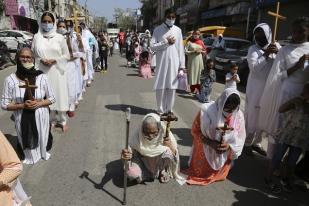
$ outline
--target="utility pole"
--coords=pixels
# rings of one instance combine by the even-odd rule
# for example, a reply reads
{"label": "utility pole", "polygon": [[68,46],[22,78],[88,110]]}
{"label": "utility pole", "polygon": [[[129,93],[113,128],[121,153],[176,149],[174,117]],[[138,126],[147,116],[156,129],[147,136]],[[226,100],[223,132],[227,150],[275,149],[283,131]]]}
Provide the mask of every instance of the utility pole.
{"label": "utility pole", "polygon": [[86,0],[84,5],[85,11],[85,19],[87,25],[88,23],[88,16],[87,5],[87,1],[89,0]]}

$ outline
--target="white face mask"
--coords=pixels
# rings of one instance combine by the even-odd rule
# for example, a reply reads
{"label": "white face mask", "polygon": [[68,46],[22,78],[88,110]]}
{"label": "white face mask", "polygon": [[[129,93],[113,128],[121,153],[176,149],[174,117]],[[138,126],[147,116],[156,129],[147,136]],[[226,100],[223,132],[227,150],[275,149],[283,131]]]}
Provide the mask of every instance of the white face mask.
{"label": "white face mask", "polygon": [[175,19],[166,19],[165,23],[170,27],[172,27],[175,23]]}
{"label": "white face mask", "polygon": [[29,62],[25,63],[21,63],[24,68],[28,69],[32,69],[34,67],[34,63],[32,62]]}
{"label": "white face mask", "polygon": [[57,31],[58,33],[63,35],[67,33],[67,30],[63,28],[59,28],[61,29],[57,29]]}
{"label": "white face mask", "polygon": [[231,116],[232,116],[233,112],[230,113],[228,112],[223,111],[223,116],[227,118]]}

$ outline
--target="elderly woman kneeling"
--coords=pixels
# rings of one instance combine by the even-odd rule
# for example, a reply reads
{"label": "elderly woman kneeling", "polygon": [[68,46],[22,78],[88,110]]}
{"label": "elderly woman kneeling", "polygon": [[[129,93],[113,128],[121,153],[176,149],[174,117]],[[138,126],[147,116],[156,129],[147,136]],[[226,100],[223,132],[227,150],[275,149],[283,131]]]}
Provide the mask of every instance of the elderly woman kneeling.
{"label": "elderly woman kneeling", "polygon": [[177,143],[174,137],[170,131],[169,138],[164,138],[165,134],[165,126],[160,121],[160,117],[156,114],[151,113],[146,115],[143,119],[140,127],[136,135],[135,135],[129,139],[129,148],[127,151],[126,149],[122,150],[122,159],[129,160],[129,168],[127,172],[128,178],[131,180],[135,180],[139,183],[146,181],[151,181],[158,178],[161,183],[165,183],[169,181],[171,177],[176,179],[181,185],[185,182],[183,178],[179,175],[179,156],[177,148]]}

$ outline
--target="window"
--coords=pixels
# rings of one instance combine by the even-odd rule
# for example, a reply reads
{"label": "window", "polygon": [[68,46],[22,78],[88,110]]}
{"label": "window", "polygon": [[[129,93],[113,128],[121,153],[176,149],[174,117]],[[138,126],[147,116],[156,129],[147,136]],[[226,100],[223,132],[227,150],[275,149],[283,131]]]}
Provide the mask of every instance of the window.
{"label": "window", "polygon": [[19,33],[15,32],[9,32],[9,36],[12,37],[23,37],[23,35]]}
{"label": "window", "polygon": [[0,32],[0,37],[7,37],[8,36],[8,32]]}

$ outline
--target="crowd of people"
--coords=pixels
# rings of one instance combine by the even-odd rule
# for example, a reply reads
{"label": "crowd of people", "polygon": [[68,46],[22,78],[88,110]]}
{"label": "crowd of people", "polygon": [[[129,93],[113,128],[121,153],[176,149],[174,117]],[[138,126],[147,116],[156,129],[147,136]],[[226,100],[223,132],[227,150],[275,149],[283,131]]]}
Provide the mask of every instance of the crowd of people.
{"label": "crowd of people", "polygon": [[[207,49],[200,37],[199,29],[192,31],[189,38],[183,42],[181,29],[174,25],[176,16],[172,10],[167,10],[165,14],[165,21],[154,29],[150,42],[149,51],[155,52],[155,82],[154,89],[156,93],[157,107],[157,114],[164,115],[173,114],[173,109],[176,89],[184,88],[190,94],[195,94],[199,101],[203,103],[193,123],[191,132],[193,143],[187,170],[181,171],[186,176],[186,180],[179,174],[179,155],[173,134],[161,133],[164,126],[155,114],[147,114],[142,121],[142,125],[138,132],[132,139],[129,149],[122,150],[122,158],[132,162],[127,172],[130,179],[140,182],[157,178],[162,182],[166,182],[173,176],[181,185],[185,182],[189,184],[206,185],[218,181],[225,180],[233,163],[245,149],[247,155],[254,155],[253,151],[267,157],[269,161],[269,168],[264,180],[267,187],[274,193],[279,193],[284,190],[290,193],[293,189],[293,172],[301,155],[304,154],[297,172],[299,176],[308,181],[308,159],[309,141],[308,102],[309,71],[308,67],[309,53],[309,21],[307,17],[297,18],[292,25],[292,39],[290,43],[283,47],[272,39],[272,31],[268,24],[262,23],[256,26],[253,32],[255,43],[248,49],[247,59],[250,72],[246,92],[246,98],[244,115],[240,108],[240,95],[237,89],[237,85],[240,81],[237,64],[232,63],[225,77],[225,87],[219,98],[215,102],[211,100],[212,85],[216,80],[216,74],[214,70],[214,62],[207,54]],[[224,50],[224,38],[220,34],[214,43],[216,47]],[[267,151],[261,146],[263,136],[268,143]]]}
{"label": "crowd of people", "polygon": [[[31,48],[22,48],[16,53],[17,70],[5,79],[1,102],[2,109],[13,112],[17,136],[24,153],[23,164],[36,164],[40,159],[47,160],[52,156],[48,151],[52,148],[52,131],[59,127],[64,132],[68,131],[68,117],[73,117],[87,87],[91,86],[95,71],[107,72],[109,56],[113,55],[113,48],[119,47],[120,55],[125,54],[128,66],[135,66],[139,68],[139,75],[144,78],[152,78],[155,70],[155,80],[154,87],[157,105],[156,113],[146,114],[136,134],[129,138],[129,149],[122,150],[122,159],[131,161],[127,172],[129,179],[135,180],[139,183],[157,178],[164,184],[171,178],[175,178],[180,184],[205,185],[218,181],[225,180],[234,162],[241,154],[244,146],[248,155],[255,151],[266,156],[270,160],[268,172],[265,176],[265,182],[272,192],[279,193],[282,188],[292,192],[292,173],[302,153],[307,152],[304,159],[308,160],[309,138],[309,110],[309,71],[308,67],[309,53],[309,21],[307,17],[297,18],[293,24],[291,43],[283,47],[272,41],[272,32],[267,23],[258,24],[253,32],[255,43],[249,48],[247,59],[250,71],[246,92],[245,113],[240,110],[241,97],[236,85],[240,81],[237,72],[238,68],[236,64],[231,64],[230,71],[226,74],[225,87],[221,94],[215,101],[211,100],[212,85],[216,80],[213,60],[207,58],[207,49],[200,37],[200,30],[194,30],[191,36],[184,46],[181,29],[175,25],[176,14],[171,8],[165,12],[165,21],[154,29],[152,36],[148,29],[141,38],[134,32],[120,30],[117,39],[109,39],[107,32],[94,33],[82,22],[76,25],[71,21],[57,20],[51,12],[44,12],[39,23],[39,32],[35,34]],[[202,105],[193,122],[191,131],[193,143],[187,169],[180,171],[179,152],[176,139],[170,131],[166,132],[166,126],[159,117],[173,114],[176,90],[180,88],[182,80],[190,86],[184,89],[191,94],[195,93]],[[0,133],[1,152],[0,161],[0,199],[19,201],[29,200],[17,178],[22,169],[21,164],[11,150]],[[12,197],[11,190],[18,188],[23,198]],[[268,147],[266,152],[261,145],[263,135],[267,137]],[[285,171],[281,174],[279,169],[287,151]],[[281,177],[281,185],[277,184],[274,174]],[[304,171],[308,165],[308,161],[300,172],[308,179]],[[216,44],[221,48],[223,40],[221,36]],[[6,173],[11,168],[17,172]],[[9,191],[4,198],[2,191]],[[15,186],[9,187],[13,181]],[[79,28],[75,33],[74,27]]]}

